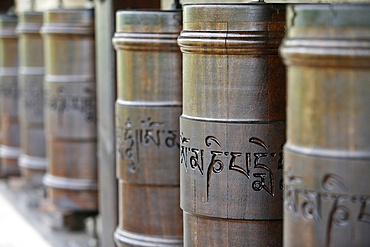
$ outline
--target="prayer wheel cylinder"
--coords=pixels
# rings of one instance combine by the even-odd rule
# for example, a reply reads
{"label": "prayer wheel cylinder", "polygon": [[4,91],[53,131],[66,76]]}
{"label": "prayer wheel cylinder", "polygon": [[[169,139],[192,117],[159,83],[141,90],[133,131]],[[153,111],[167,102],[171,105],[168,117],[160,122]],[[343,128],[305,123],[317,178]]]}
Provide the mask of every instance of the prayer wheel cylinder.
{"label": "prayer wheel cylinder", "polygon": [[43,106],[44,108],[43,93],[44,69],[44,59],[42,38],[40,34],[40,30],[42,25],[43,15],[41,12],[24,12],[19,14],[19,22],[16,30],[18,34],[19,56],[19,70],[18,74],[19,78],[18,87],[20,93],[19,98],[20,143],[21,151],[19,159],[19,165],[22,175],[30,186],[38,186],[42,185],[42,178],[46,170],[44,121]]}
{"label": "prayer wheel cylinder", "polygon": [[20,152],[20,142],[18,116],[18,41],[15,30],[18,20],[17,16],[5,15],[0,15],[0,88],[1,92],[0,99],[0,129],[1,133],[0,160],[0,176],[5,177],[15,175],[19,175],[18,159]]}
{"label": "prayer wheel cylinder", "polygon": [[184,215],[184,246],[220,246],[282,246],[282,196],[282,169],[283,163],[282,146],[285,142],[285,70],[278,53],[278,48],[285,31],[285,5],[257,4],[212,4],[184,5],[183,30],[178,40],[183,56],[183,111],[180,121],[181,144],[180,142],[180,171],[181,205]]}
{"label": "prayer wheel cylinder", "polygon": [[182,22],[181,11],[118,11],[117,16],[117,26],[113,42],[117,51],[117,77],[116,129],[117,176],[119,180],[119,224],[115,233],[115,240],[118,246],[182,246],[182,214],[179,205],[179,118],[181,114],[182,106],[181,52],[177,44],[177,38],[182,28]]}
{"label": "prayer wheel cylinder", "polygon": [[96,120],[95,65],[94,17],[92,10],[84,9],[63,9],[45,11],[44,16],[44,23],[41,31],[43,35],[45,58],[45,80],[44,85],[45,101],[45,129],[47,141],[47,154],[48,162],[47,173],[42,181],[49,189],[49,198],[61,211],[89,211],[93,212],[97,210],[97,165]]}
{"label": "prayer wheel cylinder", "polygon": [[280,50],[287,68],[287,90],[288,94],[287,107],[287,142],[284,148],[285,165],[284,170],[284,246],[370,246],[370,133],[369,129],[370,111],[370,4],[350,5],[322,5],[291,5],[287,11],[287,33]]}

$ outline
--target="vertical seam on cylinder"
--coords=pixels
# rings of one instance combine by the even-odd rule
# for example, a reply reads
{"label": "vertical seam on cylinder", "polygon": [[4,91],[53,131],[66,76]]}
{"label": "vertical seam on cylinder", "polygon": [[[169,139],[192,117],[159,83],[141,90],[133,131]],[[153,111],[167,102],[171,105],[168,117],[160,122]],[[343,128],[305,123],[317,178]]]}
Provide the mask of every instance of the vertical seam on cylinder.
{"label": "vertical seam on cylinder", "polygon": [[[226,29],[227,29],[225,41],[226,55],[227,56],[226,60],[227,64],[226,63],[227,68],[226,77],[227,83],[227,87],[228,93],[227,91],[228,100],[229,102],[230,96],[229,91],[230,87],[229,74],[229,56],[228,51],[227,42],[229,31],[229,22],[226,22]],[[229,246],[229,222],[227,222],[227,246]],[[227,104],[228,109],[227,110],[227,119],[230,119],[230,114],[229,116],[230,110],[230,104]],[[226,125],[226,139],[228,143],[229,141],[228,136],[228,122]],[[228,186],[226,186],[227,198],[228,202],[229,200],[229,195]],[[229,219],[229,204],[227,204],[227,216]],[[229,180],[229,176],[228,178],[229,173],[226,173],[227,179],[228,182]],[[229,143],[226,144],[229,146]]]}
{"label": "vertical seam on cylinder", "polygon": [[[228,101],[230,100],[230,96],[229,91],[230,87],[229,74],[229,56],[228,51],[227,42],[229,31],[229,24],[230,23],[226,22],[226,35],[225,39],[226,57],[226,75],[227,91],[227,95]],[[227,119],[230,119],[230,114],[229,116],[230,108],[230,104],[227,104]],[[228,143],[229,141],[228,136],[228,122],[226,125],[226,139]],[[229,202],[229,195],[228,186],[226,186],[227,199]],[[227,203],[227,217],[229,217],[229,206]],[[228,238],[226,239],[229,239],[229,232],[227,227],[227,234]],[[226,173],[227,179],[229,182],[228,173]],[[229,143],[226,144],[229,145]],[[228,243],[228,240],[227,241]]]}

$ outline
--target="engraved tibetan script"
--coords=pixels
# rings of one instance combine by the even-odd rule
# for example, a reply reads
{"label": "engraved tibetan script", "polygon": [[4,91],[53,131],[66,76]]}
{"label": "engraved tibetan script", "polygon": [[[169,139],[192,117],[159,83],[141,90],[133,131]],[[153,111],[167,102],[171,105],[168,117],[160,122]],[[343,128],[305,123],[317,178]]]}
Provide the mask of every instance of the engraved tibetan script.
{"label": "engraved tibetan script", "polygon": [[216,136],[206,136],[204,140],[204,148],[192,147],[190,138],[180,135],[181,142],[180,153],[180,162],[188,173],[189,169],[200,172],[201,176],[206,176],[207,192],[207,202],[209,199],[209,192],[213,174],[219,174],[223,172],[236,172],[242,175],[248,180],[252,181],[251,186],[254,191],[263,191],[274,197],[275,193],[275,179],[278,179],[278,185],[279,189],[283,190],[283,179],[274,177],[274,171],[283,169],[283,157],[281,149],[282,145],[280,145],[280,150],[271,151],[266,143],[261,139],[256,137],[246,138],[253,148],[247,152],[240,150],[224,150],[221,142]]}
{"label": "engraved tibetan script", "polygon": [[76,111],[82,114],[85,120],[89,122],[96,122],[96,98],[94,90],[87,88],[84,89],[84,93],[81,95],[66,95],[64,87],[58,87],[55,94],[49,92],[45,92],[45,102],[47,107],[51,110],[56,112],[62,116],[65,112]]}
{"label": "engraved tibetan script", "polygon": [[116,143],[116,147],[119,158],[129,162],[128,167],[129,171],[133,173],[137,170],[136,164],[140,161],[140,152],[141,148],[154,148],[154,152],[163,148],[167,148],[171,149],[175,148],[179,149],[178,131],[173,129],[166,129],[165,122],[152,120],[149,116],[146,120],[133,121],[128,117],[124,123],[118,115],[115,120],[117,124],[116,131],[117,140]]}
{"label": "engraved tibetan script", "polygon": [[317,229],[322,229],[325,234],[325,246],[331,246],[333,241],[334,228],[340,228],[349,227],[354,224],[353,219],[355,219],[359,222],[370,224],[370,195],[352,195],[349,191],[347,184],[344,179],[335,174],[330,173],[323,176],[320,185],[322,189],[321,191],[308,190],[303,188],[304,180],[300,177],[293,175],[291,170],[285,171],[285,210],[291,213],[295,222],[301,219],[308,222],[312,220]]}

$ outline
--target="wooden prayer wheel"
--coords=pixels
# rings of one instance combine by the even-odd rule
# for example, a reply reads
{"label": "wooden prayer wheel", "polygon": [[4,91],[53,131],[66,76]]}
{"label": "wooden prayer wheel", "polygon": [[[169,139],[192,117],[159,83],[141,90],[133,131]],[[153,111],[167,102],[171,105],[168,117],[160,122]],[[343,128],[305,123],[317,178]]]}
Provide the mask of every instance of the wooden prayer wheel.
{"label": "wooden prayer wheel", "polygon": [[183,56],[183,111],[180,121],[181,144],[180,142],[180,171],[181,207],[184,213],[184,246],[219,246],[282,246],[282,207],[283,203],[282,182],[282,169],[283,165],[282,146],[285,142],[285,70],[278,53],[278,48],[285,31],[285,4],[251,4],[212,4],[184,5],[183,30],[178,40]]}
{"label": "wooden prayer wheel", "polygon": [[49,198],[60,210],[71,211],[96,211],[98,206],[97,195],[97,165],[96,120],[95,65],[94,18],[93,11],[86,9],[58,9],[46,11],[44,15],[44,23],[41,31],[43,35],[45,58],[45,81],[44,85],[45,101],[45,129],[47,141],[47,154],[48,162],[47,173],[42,181],[49,189]]}
{"label": "wooden prayer wheel", "polygon": [[15,31],[18,19],[16,16],[8,15],[0,15],[0,93],[0,129],[1,133],[0,160],[0,177],[5,177],[15,175],[19,175],[18,159],[20,152],[18,113],[18,43],[17,37]]}
{"label": "wooden prayer wheel", "polygon": [[42,183],[42,178],[46,170],[44,121],[43,106],[44,108],[43,95],[44,65],[44,59],[42,38],[40,34],[40,30],[42,25],[43,15],[41,12],[24,12],[19,14],[19,22],[16,30],[18,34],[19,56],[19,70],[18,74],[19,78],[19,104],[20,140],[21,154],[19,158],[19,165],[23,176],[30,186],[40,186]]}
{"label": "wooden prayer wheel", "polygon": [[117,176],[119,180],[119,224],[115,233],[115,240],[118,246],[182,246],[182,214],[179,205],[179,118],[182,108],[181,52],[177,44],[177,38],[182,28],[182,22],[181,11],[118,11],[117,16],[117,26],[113,42],[117,51],[117,88],[118,98],[116,102],[116,140]]}
{"label": "wooden prayer wheel", "polygon": [[292,5],[287,10],[287,34],[281,47],[281,53],[287,66],[288,93],[287,108],[287,142],[284,148],[285,165],[284,170],[285,195],[284,204],[284,246],[370,246],[370,133],[369,129],[370,111],[370,5],[361,4],[357,5]]}

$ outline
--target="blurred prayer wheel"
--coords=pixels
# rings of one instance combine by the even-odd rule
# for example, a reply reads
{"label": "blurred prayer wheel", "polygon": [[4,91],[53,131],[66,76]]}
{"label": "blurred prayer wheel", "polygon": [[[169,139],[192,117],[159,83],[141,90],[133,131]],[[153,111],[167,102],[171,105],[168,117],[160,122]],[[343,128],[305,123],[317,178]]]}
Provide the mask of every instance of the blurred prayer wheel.
{"label": "blurred prayer wheel", "polygon": [[281,47],[281,53],[287,66],[288,80],[287,127],[287,143],[284,148],[285,165],[284,170],[285,195],[284,200],[284,246],[370,246],[370,133],[369,129],[370,109],[370,5],[328,5],[292,5],[287,10],[287,34]]}
{"label": "blurred prayer wheel", "polygon": [[18,43],[15,31],[18,20],[16,16],[6,15],[0,15],[0,88],[1,92],[0,99],[0,128],[1,134],[0,159],[1,163],[0,168],[0,177],[5,177],[13,175],[19,175],[18,158],[20,153],[19,142],[19,134],[18,111]]}
{"label": "blurred prayer wheel", "polygon": [[97,164],[96,121],[95,64],[94,18],[93,11],[86,9],[71,9],[67,10],[60,9],[45,11],[44,16],[44,23],[41,31],[43,35],[45,58],[45,81],[44,85],[45,101],[45,127],[47,142],[48,169],[43,181],[48,188],[48,195],[51,200],[59,209],[69,211],[96,211],[98,206],[97,195]]}
{"label": "blurred prayer wheel", "polygon": [[285,31],[285,5],[265,4],[255,4],[212,4],[184,5],[183,30],[178,40],[183,56],[183,113],[180,120],[181,145],[180,150],[180,171],[181,207],[184,212],[184,246],[220,246],[282,246],[282,168],[283,164],[282,146],[285,142],[285,70],[278,53],[278,48]]}
{"label": "blurred prayer wheel", "polygon": [[113,42],[117,51],[118,97],[116,104],[116,128],[117,176],[119,180],[119,225],[115,233],[115,239],[118,246],[182,246],[182,214],[179,205],[179,118],[182,108],[181,53],[176,41],[182,27],[181,11],[118,11],[117,16],[117,27]]}
{"label": "blurred prayer wheel", "polygon": [[18,34],[19,56],[19,83],[18,87],[19,91],[19,117],[21,137],[20,138],[21,154],[19,158],[19,164],[22,175],[31,186],[40,186],[42,183],[42,178],[46,171],[44,120],[43,107],[44,107],[43,96],[44,66],[44,59],[42,38],[40,34],[40,30],[42,25],[43,16],[41,12],[24,12],[19,14],[19,22],[16,30]]}

